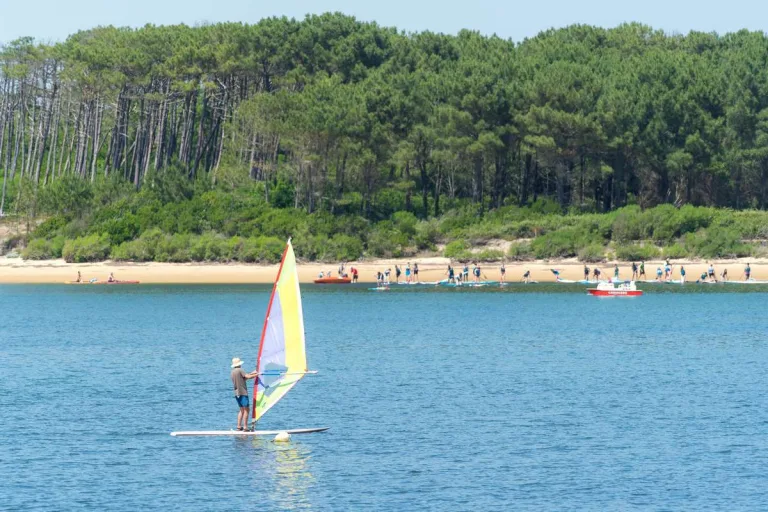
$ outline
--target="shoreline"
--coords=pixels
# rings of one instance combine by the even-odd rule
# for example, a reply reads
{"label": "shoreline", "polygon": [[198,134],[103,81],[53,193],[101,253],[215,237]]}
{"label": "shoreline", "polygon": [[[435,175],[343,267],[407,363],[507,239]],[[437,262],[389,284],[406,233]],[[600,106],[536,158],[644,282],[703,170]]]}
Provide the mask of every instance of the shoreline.
{"label": "shoreline", "polygon": [[[60,284],[76,280],[78,270],[85,282],[94,278],[104,282],[112,272],[117,280],[137,280],[145,284],[272,284],[279,265],[228,263],[163,263],[153,262],[137,263],[108,261],[93,263],[67,263],[63,260],[23,260],[19,258],[0,257],[0,284]],[[421,281],[438,281],[446,278],[446,269],[450,262],[459,273],[464,264],[441,257],[383,259],[345,263],[347,271],[354,266],[359,270],[359,282],[376,283],[376,272],[392,269],[391,282],[395,281],[394,268],[396,264],[404,268],[407,263],[419,265]],[[526,269],[531,271],[531,279],[541,282],[555,282],[551,269],[559,269],[562,279],[582,280],[584,264],[573,259],[553,261],[505,262],[507,282],[520,282]],[[723,269],[727,269],[731,281],[743,279],[743,268],[750,262],[754,279],[768,280],[768,259],[742,259],[712,260],[718,279]],[[336,276],[338,264],[310,262],[298,262],[300,283],[312,283],[321,271],[332,271]],[[681,264],[686,267],[688,281],[695,281],[710,262],[671,260],[674,278],[678,278]],[[482,279],[500,280],[500,262],[486,264],[480,263]],[[596,265],[587,263],[590,269],[601,268],[603,280],[613,276],[614,261]],[[663,267],[664,261],[654,260],[645,263],[647,279],[655,279],[657,267]],[[618,262],[622,279],[631,278],[631,263]]]}

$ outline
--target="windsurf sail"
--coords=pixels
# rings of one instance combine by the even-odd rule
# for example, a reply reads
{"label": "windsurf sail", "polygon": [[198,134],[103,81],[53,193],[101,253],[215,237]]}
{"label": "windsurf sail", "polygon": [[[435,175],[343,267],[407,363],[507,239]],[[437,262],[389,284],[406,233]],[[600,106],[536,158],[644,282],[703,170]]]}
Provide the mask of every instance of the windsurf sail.
{"label": "windsurf sail", "polygon": [[256,422],[289,392],[292,387],[308,373],[306,359],[304,326],[298,274],[294,252],[289,238],[285,248],[269,302],[267,313],[261,336],[256,369],[260,375],[255,379],[252,413],[252,421]]}

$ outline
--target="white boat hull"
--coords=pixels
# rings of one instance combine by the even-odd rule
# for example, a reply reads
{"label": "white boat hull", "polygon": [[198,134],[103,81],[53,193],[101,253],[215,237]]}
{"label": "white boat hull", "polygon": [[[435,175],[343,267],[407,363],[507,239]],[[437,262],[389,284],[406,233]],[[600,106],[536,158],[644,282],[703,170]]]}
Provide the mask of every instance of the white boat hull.
{"label": "white boat hull", "polygon": [[187,436],[263,436],[276,435],[283,432],[287,433],[291,435],[296,434],[306,434],[326,431],[331,427],[321,427],[319,428],[289,429],[290,430],[267,430],[245,431],[230,430],[220,431],[185,431],[173,432],[169,435],[176,437]]}

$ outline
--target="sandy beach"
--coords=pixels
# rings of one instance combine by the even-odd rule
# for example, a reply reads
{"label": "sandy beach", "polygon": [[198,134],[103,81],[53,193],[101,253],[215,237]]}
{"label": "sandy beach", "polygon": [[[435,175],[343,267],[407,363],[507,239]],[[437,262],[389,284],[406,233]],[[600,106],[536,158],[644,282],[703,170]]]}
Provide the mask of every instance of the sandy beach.
{"label": "sandy beach", "polygon": [[[63,260],[36,261],[2,257],[0,261],[0,283],[62,283],[75,280],[79,270],[84,280],[106,280],[110,273],[114,273],[116,280],[137,280],[142,283],[211,284],[272,283],[279,265],[192,263],[142,263],[108,262],[73,264],[67,263]],[[423,281],[436,281],[446,278],[446,270],[450,260],[441,256],[409,259],[377,260],[347,263],[347,269],[353,266],[359,269],[360,282],[376,282],[376,272],[392,268],[392,281],[396,264],[404,268],[407,263],[418,263],[420,271],[419,278]],[[511,282],[520,281],[524,272],[530,270],[532,279],[542,282],[553,282],[554,277],[550,269],[559,269],[562,278],[576,280],[583,278],[583,264],[574,260],[557,261],[515,262],[506,264],[506,279]],[[754,279],[768,279],[768,260],[740,260],[713,261],[718,278],[723,269],[727,269],[730,281],[742,279],[745,263],[750,262]],[[310,262],[299,262],[299,274],[302,283],[311,283],[321,271],[331,271],[336,274],[338,266],[333,264]],[[709,262],[695,261],[672,261],[674,277],[679,277],[680,265],[685,265],[688,281],[694,281],[707,267]],[[500,276],[499,264],[481,264],[483,279],[498,280]],[[663,261],[646,262],[647,279],[654,279],[658,267],[663,266]],[[614,262],[598,264],[604,278],[612,277]],[[621,279],[631,278],[630,263],[619,263]],[[464,265],[453,261],[453,266],[458,269]]]}

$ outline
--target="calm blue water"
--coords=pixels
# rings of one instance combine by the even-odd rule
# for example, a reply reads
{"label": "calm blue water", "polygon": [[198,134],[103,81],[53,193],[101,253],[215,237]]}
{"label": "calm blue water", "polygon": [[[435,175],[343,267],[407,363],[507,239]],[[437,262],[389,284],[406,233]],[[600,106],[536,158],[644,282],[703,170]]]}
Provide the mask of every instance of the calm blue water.
{"label": "calm blue water", "polygon": [[585,296],[582,288],[540,288],[549,293],[477,291],[375,293],[364,290],[303,287],[308,359],[321,374],[304,379],[262,422],[261,428],[333,427],[328,433],[294,437],[288,446],[261,440],[222,438],[171,438],[171,430],[228,429],[235,424],[236,408],[229,380],[229,362],[234,355],[253,362],[268,295],[268,287],[189,286],[117,288],[49,286],[2,286],[0,294],[0,509],[352,510],[765,510],[768,506],[768,344],[765,293],[653,293],[639,299],[598,299]]}

